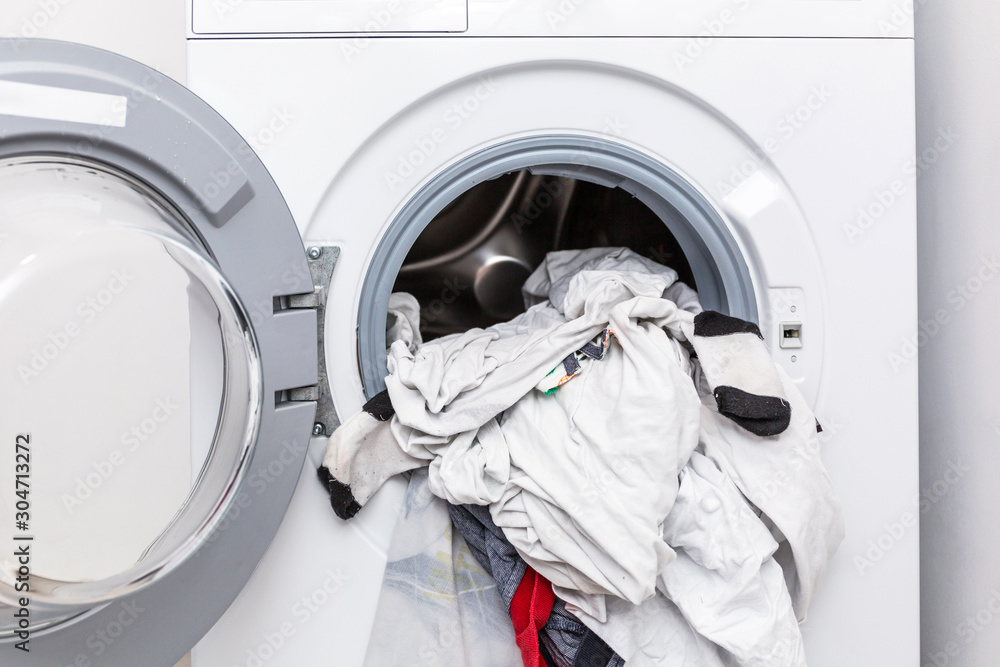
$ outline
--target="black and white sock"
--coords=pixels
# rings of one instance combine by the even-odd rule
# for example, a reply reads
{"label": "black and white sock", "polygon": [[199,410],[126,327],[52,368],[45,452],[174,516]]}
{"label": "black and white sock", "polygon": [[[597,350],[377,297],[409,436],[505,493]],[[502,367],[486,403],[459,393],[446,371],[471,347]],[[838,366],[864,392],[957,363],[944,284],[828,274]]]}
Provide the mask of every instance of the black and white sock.
{"label": "black and white sock", "polygon": [[695,350],[704,375],[714,395],[719,412],[750,432],[760,436],[773,436],[781,433],[790,425],[791,407],[785,395],[773,361],[756,324],[711,311],[705,311],[695,316],[693,324],[685,333]]}
{"label": "black and white sock", "polygon": [[338,516],[344,520],[352,518],[380,487],[392,476],[426,465],[426,461],[411,457],[400,449],[391,430],[391,420],[395,412],[387,391],[383,391],[365,404],[362,410],[342,424],[333,434],[328,442],[323,464],[318,470],[319,477],[330,495],[331,505]]}

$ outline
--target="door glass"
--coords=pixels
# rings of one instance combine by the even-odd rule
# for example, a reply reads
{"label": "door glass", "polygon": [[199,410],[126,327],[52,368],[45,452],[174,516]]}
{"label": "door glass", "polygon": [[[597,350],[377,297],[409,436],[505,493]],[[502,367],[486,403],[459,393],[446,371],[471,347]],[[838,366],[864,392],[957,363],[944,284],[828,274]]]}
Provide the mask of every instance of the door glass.
{"label": "door glass", "polygon": [[[0,534],[33,538],[31,567],[33,590],[53,592],[75,582],[98,582],[130,571],[165,540],[179,546],[174,528],[213,451],[222,416],[226,381],[226,329],[233,316],[212,289],[205,259],[180,216],[150,189],[104,167],[57,158],[34,157],[0,162],[0,472]],[[13,585],[18,567],[6,546],[0,556],[0,587]],[[220,488],[235,474],[234,457],[215,457],[229,460]],[[203,524],[188,517],[186,527],[192,530]],[[100,591],[90,586],[89,595],[100,597]],[[254,392],[242,388],[242,401]]]}

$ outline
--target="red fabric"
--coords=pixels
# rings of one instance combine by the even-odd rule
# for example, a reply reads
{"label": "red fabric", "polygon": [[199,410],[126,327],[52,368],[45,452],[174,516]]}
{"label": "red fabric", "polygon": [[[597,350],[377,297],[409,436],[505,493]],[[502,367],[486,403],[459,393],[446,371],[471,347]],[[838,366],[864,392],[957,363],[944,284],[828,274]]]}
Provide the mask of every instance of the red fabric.
{"label": "red fabric", "polygon": [[547,667],[539,649],[539,632],[548,620],[555,600],[555,596],[550,582],[528,566],[526,571],[513,597],[510,608],[510,613],[515,633],[515,640],[520,649],[525,667]]}

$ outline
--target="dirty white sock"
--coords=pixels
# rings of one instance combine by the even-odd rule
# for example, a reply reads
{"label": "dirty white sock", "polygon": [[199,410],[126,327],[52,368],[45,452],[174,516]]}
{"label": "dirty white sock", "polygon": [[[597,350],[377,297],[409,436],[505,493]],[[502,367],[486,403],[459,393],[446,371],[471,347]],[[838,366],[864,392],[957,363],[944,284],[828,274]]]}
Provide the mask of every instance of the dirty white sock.
{"label": "dirty white sock", "polygon": [[695,316],[692,323],[684,325],[684,332],[695,350],[702,370],[716,400],[719,412],[750,432],[760,436],[772,436],[782,433],[789,425],[791,410],[773,361],[756,324],[711,311],[705,311]]}
{"label": "dirty white sock", "polygon": [[332,506],[339,518],[351,519],[385,482],[395,475],[427,465],[428,461],[409,456],[399,447],[391,430],[391,418],[395,413],[386,390],[366,402],[362,410],[349,419],[336,430],[329,440],[322,465],[318,470],[318,475],[329,493]]}

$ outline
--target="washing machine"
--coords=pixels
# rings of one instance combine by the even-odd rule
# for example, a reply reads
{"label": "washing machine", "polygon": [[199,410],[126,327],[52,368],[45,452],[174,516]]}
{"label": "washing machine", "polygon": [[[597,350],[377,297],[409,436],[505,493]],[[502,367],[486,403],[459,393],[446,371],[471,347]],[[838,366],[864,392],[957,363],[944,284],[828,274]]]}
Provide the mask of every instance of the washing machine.
{"label": "washing machine", "polygon": [[348,524],[335,517],[316,475],[328,434],[383,387],[387,306],[392,291],[407,290],[420,299],[428,338],[504,320],[520,311],[519,284],[549,250],[621,245],[676,268],[709,308],[758,322],[772,353],[812,405],[822,426],[823,457],[843,503],[847,535],[802,628],[810,666],[919,663],[917,371],[911,348],[917,329],[912,11],[891,0],[726,0],[661,3],[640,0],[189,0],[187,89],[138,63],[85,46],[10,39],[0,45],[0,282],[3,461],[0,654],[5,665],[171,665],[191,649],[195,667],[363,664],[405,482],[394,479]]}

